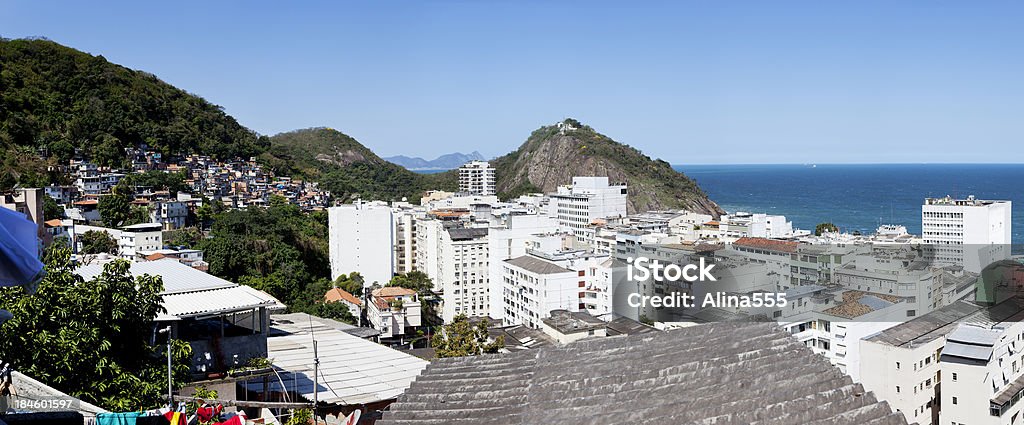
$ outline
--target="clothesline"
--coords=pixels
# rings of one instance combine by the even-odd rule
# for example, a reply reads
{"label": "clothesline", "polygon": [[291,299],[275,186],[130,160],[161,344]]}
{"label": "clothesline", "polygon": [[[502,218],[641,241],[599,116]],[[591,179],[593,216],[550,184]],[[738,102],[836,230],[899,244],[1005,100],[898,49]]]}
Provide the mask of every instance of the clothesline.
{"label": "clothesline", "polygon": [[176,401],[183,401],[188,402],[200,400],[210,404],[220,404],[224,406],[249,407],[256,408],[276,408],[289,409],[310,408],[314,407],[312,403],[282,402],[249,401],[237,400],[229,400],[206,398],[191,396],[182,396],[176,395],[172,398]]}

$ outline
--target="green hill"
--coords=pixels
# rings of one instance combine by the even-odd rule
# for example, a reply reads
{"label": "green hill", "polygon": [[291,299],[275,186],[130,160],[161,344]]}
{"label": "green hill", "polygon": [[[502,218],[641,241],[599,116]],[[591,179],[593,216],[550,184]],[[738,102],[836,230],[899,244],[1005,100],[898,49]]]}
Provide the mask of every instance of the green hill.
{"label": "green hill", "polygon": [[629,212],[683,208],[716,216],[723,212],[719,206],[709,199],[694,181],[672,168],[668,162],[651,158],[634,148],[616,141],[575,120],[567,119],[577,129],[562,131],[555,125],[540,127],[515,151],[491,161],[496,170],[497,188],[500,195],[507,197],[529,192],[555,192],[559,185],[570,184],[572,176],[607,176],[611,182],[627,183],[629,189]]}
{"label": "green hill", "polygon": [[[271,147],[260,159],[278,174],[298,176],[319,182],[322,188],[331,192],[333,198],[347,202],[360,197],[369,200],[399,200],[404,197],[417,203],[422,192],[434,186],[437,181],[432,176],[415,173],[381,158],[349,136],[331,128],[311,128],[278,134],[270,138]],[[454,189],[453,183],[441,184],[440,188]]]}
{"label": "green hill", "polygon": [[182,154],[199,152],[220,158],[256,156],[266,149],[268,141],[241,125],[218,106],[166,83],[151,74],[111,63],[101,56],[94,56],[47,40],[35,39],[0,39],[0,165],[0,176],[9,183],[13,180],[36,184],[45,183],[33,180],[48,178],[39,169],[47,164],[31,164],[31,157],[41,152],[49,155],[49,163],[63,163],[78,151],[102,165],[123,165],[125,148],[146,144],[151,148],[165,154]]}

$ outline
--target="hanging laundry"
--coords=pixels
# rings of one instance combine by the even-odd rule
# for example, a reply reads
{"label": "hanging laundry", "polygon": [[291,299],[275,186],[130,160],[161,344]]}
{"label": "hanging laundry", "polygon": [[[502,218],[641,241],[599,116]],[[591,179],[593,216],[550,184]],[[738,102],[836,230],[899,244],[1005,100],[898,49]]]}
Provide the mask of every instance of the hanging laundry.
{"label": "hanging laundry", "polygon": [[157,414],[159,415],[142,416],[136,419],[136,425],[170,425],[169,419],[162,414]]}
{"label": "hanging laundry", "polygon": [[223,406],[219,404],[214,406],[205,405],[197,408],[196,414],[199,418],[199,421],[204,423],[209,422],[214,418],[219,417],[223,407]]}
{"label": "hanging laundry", "polygon": [[96,414],[96,421],[97,425],[137,425],[137,419],[143,414],[140,412],[125,412],[117,413],[105,412]]}
{"label": "hanging laundry", "polygon": [[169,425],[187,425],[187,418],[185,414],[181,412],[176,411],[172,412],[168,412],[163,416],[169,421]]}
{"label": "hanging laundry", "polygon": [[235,415],[222,422],[218,423],[214,425],[245,425],[247,419],[244,413],[239,412]]}

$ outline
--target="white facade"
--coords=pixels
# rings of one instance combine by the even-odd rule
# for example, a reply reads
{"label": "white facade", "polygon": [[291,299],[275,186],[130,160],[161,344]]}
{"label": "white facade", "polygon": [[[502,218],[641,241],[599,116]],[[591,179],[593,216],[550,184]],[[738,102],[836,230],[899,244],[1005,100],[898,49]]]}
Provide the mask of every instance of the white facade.
{"label": "white facade", "polygon": [[927,198],[922,206],[922,235],[923,243],[933,249],[936,263],[962,265],[967,271],[978,272],[993,261],[1008,258],[1011,241],[1011,213],[1012,205],[1010,201],[977,200],[972,195],[965,199],[954,199],[948,196],[944,198]]}
{"label": "white facade", "polygon": [[488,232],[487,228],[448,227],[440,233],[439,249],[440,253],[439,262],[439,282],[441,287],[443,303],[441,316],[446,324],[458,315],[465,315],[469,317],[486,317],[489,312],[489,299]]}
{"label": "white facade", "polygon": [[150,222],[162,223],[164,230],[172,230],[184,227],[188,216],[188,206],[186,202],[174,201],[153,201],[150,206]]}
{"label": "white facade", "polygon": [[609,185],[608,177],[573,177],[572,184],[559,187],[557,193],[551,195],[551,205],[549,206],[561,225],[571,229],[576,234],[578,241],[583,242],[587,240],[591,223],[598,219],[625,217],[627,210],[627,185]]}
{"label": "white facade", "polygon": [[417,294],[412,290],[396,287],[386,287],[375,289],[372,293],[372,298],[367,307],[367,317],[372,327],[380,332],[380,338],[397,338],[407,336],[412,336],[413,330],[422,325],[421,310],[421,304]]}
{"label": "white facade", "polygon": [[417,229],[417,220],[422,219],[424,214],[422,210],[408,207],[401,207],[397,208],[393,208],[394,228],[394,235],[395,239],[394,246],[394,274],[403,274],[417,269],[416,263]]}
{"label": "white facade", "polygon": [[731,238],[749,237],[772,238],[782,238],[792,236],[793,232],[792,222],[786,220],[786,216],[778,215],[770,215],[759,213],[736,212],[738,213],[720,216],[719,229],[721,236]]}
{"label": "white facade", "polygon": [[1024,344],[1024,326],[1019,317],[991,326],[976,324],[961,324],[949,334],[941,354],[942,381],[940,423],[994,425],[1023,423],[1022,410],[1024,405],[1021,401],[1024,384],[1024,354],[1021,349]]}
{"label": "white facade", "polygon": [[384,204],[358,202],[354,204],[328,208],[329,224],[329,250],[331,265],[331,276],[332,280],[343,274],[358,272],[363,276],[365,287],[376,283],[383,285],[390,281],[394,270],[393,233],[394,225],[391,207]]}
{"label": "white facade", "polygon": [[888,341],[885,336],[878,338],[867,338],[861,341],[861,381],[866,390],[873,392],[879,400],[886,400],[895,411],[902,412],[910,423],[929,424],[937,417],[938,384],[945,376],[940,371],[939,356],[944,344],[944,337],[930,338],[926,337],[912,341]]}
{"label": "white facade", "polygon": [[[490,228],[488,236],[488,253],[489,277],[497,277],[502,275],[503,261],[509,259],[525,255],[527,240],[534,234],[554,232],[558,227],[558,223],[553,217],[539,214],[530,215],[508,215],[501,224]],[[502,279],[489,278],[489,317],[496,319],[504,318],[503,291]]]}
{"label": "white facade", "polygon": [[119,237],[119,256],[134,261],[136,256],[146,252],[158,250],[162,248],[162,225],[158,223],[145,223],[122,227]]}
{"label": "white facade", "polygon": [[606,297],[608,305],[598,305],[597,289],[604,287],[607,274],[605,273],[607,256],[588,255],[578,252],[557,253],[554,257],[546,258],[534,254],[546,255],[532,251],[526,255],[503,261],[502,273],[503,299],[504,308],[503,325],[513,325],[520,324],[540,330],[543,319],[548,318],[552,310],[566,310],[572,312],[589,311],[588,302],[594,307],[592,314],[609,311],[611,303],[610,297]]}
{"label": "white facade", "polygon": [[495,169],[489,165],[487,161],[472,161],[465,164],[459,168],[459,191],[484,196],[495,195],[496,191]]}

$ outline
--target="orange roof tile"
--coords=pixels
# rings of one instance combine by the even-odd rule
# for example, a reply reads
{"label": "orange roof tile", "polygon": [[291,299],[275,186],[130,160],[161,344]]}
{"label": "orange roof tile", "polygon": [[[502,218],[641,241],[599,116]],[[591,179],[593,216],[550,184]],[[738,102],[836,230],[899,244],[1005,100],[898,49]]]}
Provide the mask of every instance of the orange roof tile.
{"label": "orange roof tile", "polygon": [[793,253],[797,250],[799,243],[795,241],[786,241],[763,238],[751,237],[742,237],[735,241],[733,245],[783,252]]}
{"label": "orange roof tile", "polygon": [[343,300],[352,303],[356,305],[361,305],[363,302],[352,294],[339,288],[333,288],[328,290],[324,297],[325,301],[330,302],[337,302]]}
{"label": "orange roof tile", "polygon": [[45,225],[51,227],[57,227],[62,226],[62,224],[61,220],[57,219],[51,219],[53,220],[48,220],[44,222]]}
{"label": "orange roof tile", "polygon": [[384,287],[373,290],[373,296],[378,297],[387,297],[404,296],[413,295],[417,293],[413,290],[409,289],[395,286]]}

